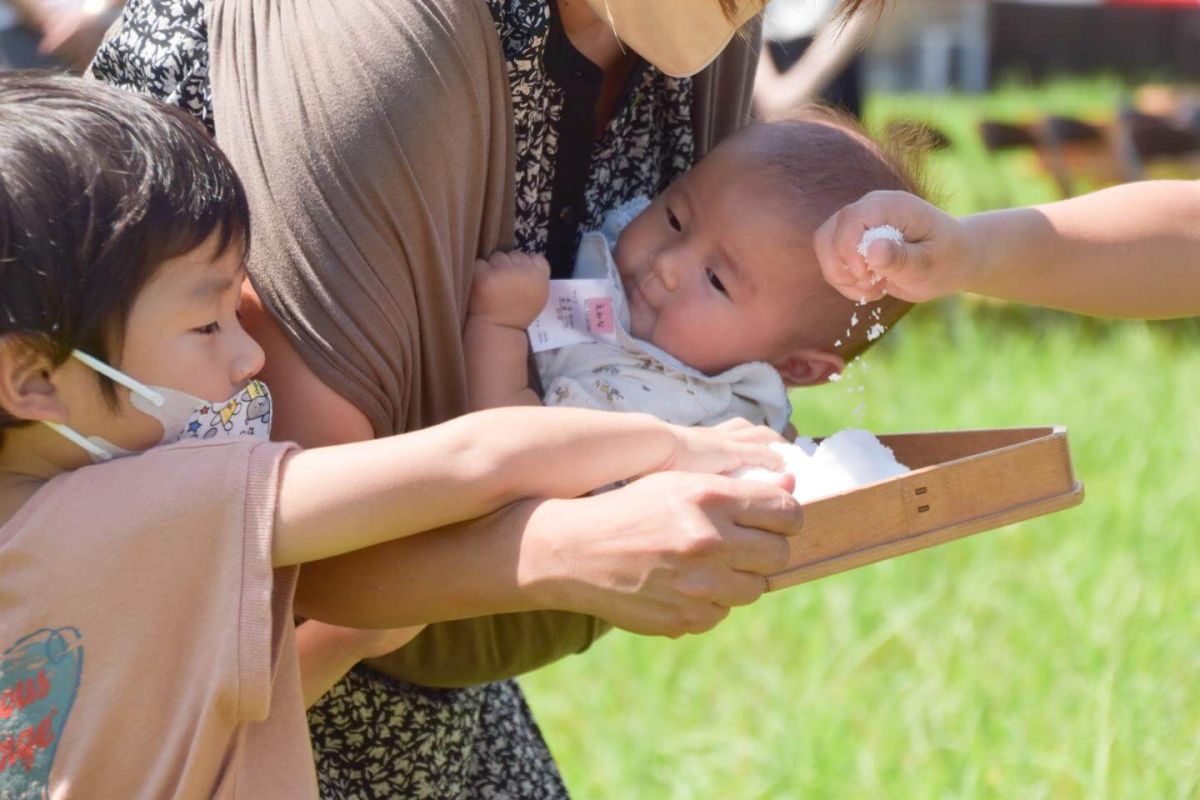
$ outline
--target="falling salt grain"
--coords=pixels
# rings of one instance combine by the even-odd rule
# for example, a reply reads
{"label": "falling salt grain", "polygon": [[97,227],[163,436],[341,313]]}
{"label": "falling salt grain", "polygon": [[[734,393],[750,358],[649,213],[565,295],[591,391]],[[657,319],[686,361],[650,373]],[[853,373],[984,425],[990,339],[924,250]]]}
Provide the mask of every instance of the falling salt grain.
{"label": "falling salt grain", "polygon": [[[831,382],[836,382],[842,379],[842,373],[831,373],[828,379]],[[836,344],[840,345],[840,341]]]}
{"label": "falling salt grain", "polygon": [[868,341],[873,341],[883,335],[886,331],[886,326],[879,323],[877,323],[868,328],[867,335]]}

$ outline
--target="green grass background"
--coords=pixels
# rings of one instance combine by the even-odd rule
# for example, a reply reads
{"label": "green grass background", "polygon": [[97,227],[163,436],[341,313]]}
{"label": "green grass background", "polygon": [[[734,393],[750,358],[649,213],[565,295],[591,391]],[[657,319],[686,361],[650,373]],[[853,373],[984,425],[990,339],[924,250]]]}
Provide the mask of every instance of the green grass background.
{"label": "green grass background", "polygon": [[[568,659],[522,680],[573,795],[584,798],[1200,798],[1200,501],[1196,465],[1200,410],[1200,338],[1196,323],[1105,323],[963,299],[921,307],[840,383],[794,393],[797,429],[819,435],[855,425],[886,432],[1066,423],[1075,466],[1088,494],[1082,507],[785,590],[738,611],[711,634],[674,641],[612,633],[584,656]],[[1053,198],[1053,186],[1020,156],[993,163],[973,143],[973,123],[981,114],[1018,119],[1044,111],[1096,115],[1116,107],[1120,86],[1098,80],[1037,90],[1011,89],[983,98],[877,98],[870,109],[875,123],[898,113],[933,120],[959,142],[932,165],[948,207],[956,211]],[[867,405],[865,420],[852,413],[861,401]]]}

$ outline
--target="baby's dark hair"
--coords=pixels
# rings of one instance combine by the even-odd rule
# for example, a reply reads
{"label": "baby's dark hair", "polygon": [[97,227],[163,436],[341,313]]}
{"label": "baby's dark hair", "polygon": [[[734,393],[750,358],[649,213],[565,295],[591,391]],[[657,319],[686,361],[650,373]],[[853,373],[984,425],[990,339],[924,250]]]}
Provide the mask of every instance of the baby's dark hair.
{"label": "baby's dark hair", "polygon": [[[874,190],[898,190],[925,197],[921,168],[924,152],[919,142],[891,142],[882,144],[871,139],[853,117],[824,107],[808,107],[781,119],[756,123],[740,135],[753,137],[751,151],[770,177],[786,193],[788,210],[801,237],[809,243],[818,227],[837,211]],[[846,331],[840,331],[832,341],[794,343],[834,350],[848,362],[866,350],[910,310],[912,304],[890,297],[859,306],[826,284],[824,294],[815,301],[831,320],[846,320]],[[816,260],[810,246],[806,250],[815,268]],[[856,316],[857,324],[849,324]]]}
{"label": "baby's dark hair", "polygon": [[[84,79],[38,72],[0,72],[0,337],[16,336],[58,365],[76,348],[108,361],[120,350],[125,324],[134,300],[164,261],[188,253],[215,235],[219,255],[249,243],[249,210],[245,194],[233,168],[201,126],[185,114],[153,100]],[[0,432],[20,422],[0,409]],[[103,378],[101,384],[112,400],[112,384]]]}

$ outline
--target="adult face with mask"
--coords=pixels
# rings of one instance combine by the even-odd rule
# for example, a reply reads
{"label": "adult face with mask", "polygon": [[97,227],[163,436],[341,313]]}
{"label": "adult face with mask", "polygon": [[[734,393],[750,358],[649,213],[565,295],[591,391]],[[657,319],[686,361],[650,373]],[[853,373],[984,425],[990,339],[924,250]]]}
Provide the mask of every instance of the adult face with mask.
{"label": "adult face with mask", "polygon": [[[353,3],[199,0],[168,4],[135,0],[92,66],[95,77],[162,97],[189,110],[214,131],[246,185],[254,218],[247,326],[268,353],[266,380],[278,402],[273,434],[313,446],[377,437],[432,424],[468,411],[461,338],[474,259],[509,246],[547,254],[558,276],[569,272],[578,237],[613,207],[638,195],[655,195],[748,119],[759,42],[756,0],[357,0]],[[407,648],[357,668],[314,709],[309,720],[325,796],[409,796],[565,796],[565,789],[512,676],[587,647],[610,623],[642,633],[677,635],[711,628],[735,605],[756,598],[799,525],[795,516],[781,522],[778,496],[734,482],[669,474],[588,499],[521,504],[444,536],[413,539],[305,568],[296,607],[310,617],[361,627],[434,623]],[[752,542],[770,542],[771,559],[748,557]],[[412,609],[405,619],[375,617],[384,607]]]}

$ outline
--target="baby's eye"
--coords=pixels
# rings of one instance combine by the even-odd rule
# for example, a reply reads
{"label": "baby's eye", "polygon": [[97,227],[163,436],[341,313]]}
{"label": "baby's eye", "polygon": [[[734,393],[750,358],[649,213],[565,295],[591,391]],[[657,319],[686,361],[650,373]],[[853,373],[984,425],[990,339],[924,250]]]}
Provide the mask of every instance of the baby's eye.
{"label": "baby's eye", "polygon": [[211,335],[219,332],[220,328],[219,323],[214,321],[204,326],[193,329],[194,332],[206,335]]}
{"label": "baby's eye", "polygon": [[682,231],[682,226],[678,219],[672,210],[668,207],[666,210],[667,218],[669,224],[675,231],[680,232]]}
{"label": "baby's eye", "polygon": [[711,270],[707,270],[707,276],[710,283],[713,287],[723,294],[729,295],[723,283],[717,275]]}

